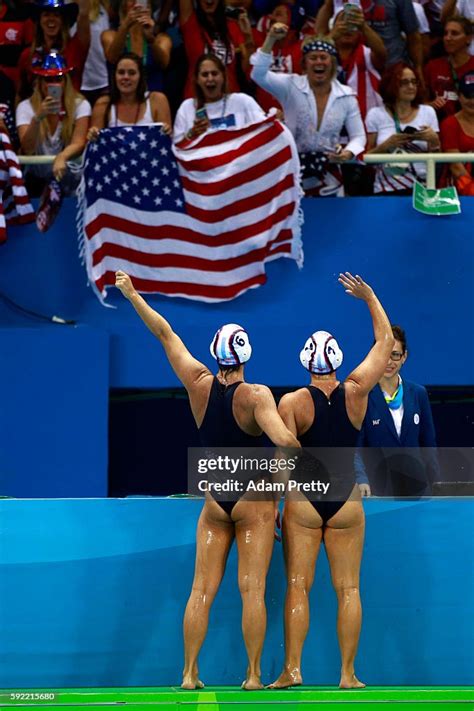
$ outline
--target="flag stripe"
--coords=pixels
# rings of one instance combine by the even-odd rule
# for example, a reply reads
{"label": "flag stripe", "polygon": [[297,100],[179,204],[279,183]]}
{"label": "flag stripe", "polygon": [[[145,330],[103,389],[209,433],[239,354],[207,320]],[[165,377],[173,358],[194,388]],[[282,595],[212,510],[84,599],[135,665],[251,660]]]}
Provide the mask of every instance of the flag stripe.
{"label": "flag stripe", "polygon": [[[266,277],[264,274],[255,276],[242,282],[234,284],[230,286],[222,286],[195,284],[178,282],[163,282],[143,279],[135,276],[133,278],[134,285],[137,290],[150,293],[158,291],[165,294],[198,297],[206,297],[215,300],[229,300],[234,298],[241,293],[254,286],[261,285],[266,282]],[[101,292],[105,285],[111,285],[115,284],[115,272],[109,270],[97,282],[97,286]]]}
{"label": "flag stripe", "polygon": [[12,149],[9,137],[6,133],[0,132],[0,242],[4,242],[7,237],[6,225],[11,225],[28,223],[34,221],[35,215],[24,185],[21,169],[16,155]]}
{"label": "flag stripe", "polygon": [[109,229],[139,237],[146,240],[161,240],[173,238],[181,241],[213,247],[232,245],[269,230],[272,226],[291,216],[295,209],[295,203],[289,203],[280,207],[276,212],[257,223],[252,224],[216,235],[207,235],[191,227],[182,227],[168,223],[162,225],[146,224],[125,219],[102,211],[98,216],[90,221],[85,229],[89,241],[104,229]]}
{"label": "flag stripe", "polygon": [[226,166],[235,160],[240,159],[243,155],[253,153],[270,141],[274,137],[268,132],[262,132],[249,138],[238,147],[207,158],[203,157],[196,160],[184,160],[178,157],[178,163],[188,171],[194,171],[205,172]]}
{"label": "flag stripe", "polygon": [[[217,132],[212,132],[202,135],[196,139],[184,139],[175,145],[177,149],[187,149],[191,148],[196,149],[206,148],[227,143],[230,138],[241,138],[246,135],[255,131],[255,124],[251,124],[241,128],[223,129]],[[264,129],[268,127],[275,128],[281,132],[282,130],[281,126],[275,122],[272,117],[268,117],[259,125]]]}
{"label": "flag stripe", "polygon": [[[133,249],[127,246],[115,243],[105,242],[93,253],[93,266],[97,266],[105,257],[109,256],[156,268],[162,268],[166,267],[175,268],[181,267],[189,269],[195,269],[212,272],[229,271],[264,259],[270,252],[280,251],[281,245],[274,248],[274,244],[288,239],[288,230],[282,230],[274,240],[266,245],[253,250],[241,255],[224,259],[205,259],[201,257],[166,252],[158,254],[153,254]],[[285,252],[288,245],[283,245]]]}
{"label": "flag stripe", "polygon": [[215,210],[210,209],[204,210],[196,207],[188,203],[187,211],[190,216],[205,223],[216,223],[247,211],[262,207],[275,198],[281,195],[285,190],[294,186],[294,179],[293,175],[289,174],[278,183],[271,188],[257,195],[243,197],[241,200],[234,202],[226,207]]}
{"label": "flag stripe", "polygon": [[272,170],[281,166],[291,159],[291,150],[289,146],[286,146],[277,153],[273,155],[271,167],[267,162],[263,162],[251,167],[248,169],[217,182],[207,183],[201,183],[182,175],[182,182],[184,190],[198,195],[209,196],[215,196],[231,189],[240,187],[244,184],[258,179],[264,177],[268,172],[269,168]]}

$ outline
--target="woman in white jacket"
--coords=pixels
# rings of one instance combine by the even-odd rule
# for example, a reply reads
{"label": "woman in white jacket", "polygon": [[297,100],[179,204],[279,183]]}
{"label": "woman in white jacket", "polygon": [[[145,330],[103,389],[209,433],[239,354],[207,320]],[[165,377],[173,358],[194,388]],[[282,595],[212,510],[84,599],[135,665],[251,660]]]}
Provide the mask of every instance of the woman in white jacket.
{"label": "woman in white jacket", "polygon": [[[365,150],[366,138],[357,98],[352,89],[339,83],[336,79],[336,51],[333,41],[328,38],[310,36],[305,38],[302,45],[304,74],[278,74],[270,71],[273,44],[284,37],[288,31],[287,25],[275,23],[270,29],[263,45],[251,58],[253,68],[251,77],[257,84],[277,98],[283,109],[286,124],[294,136],[303,166],[303,187],[307,195],[322,196],[343,196],[343,190],[341,173],[338,164],[351,159]],[[340,144],[340,135],[344,128],[349,140],[343,148]]]}

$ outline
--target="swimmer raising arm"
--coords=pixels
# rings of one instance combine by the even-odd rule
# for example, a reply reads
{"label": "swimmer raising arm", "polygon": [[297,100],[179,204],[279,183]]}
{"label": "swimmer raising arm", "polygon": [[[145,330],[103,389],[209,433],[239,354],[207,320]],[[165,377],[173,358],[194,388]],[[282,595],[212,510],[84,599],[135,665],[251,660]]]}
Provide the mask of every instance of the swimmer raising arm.
{"label": "swimmer raising arm", "polygon": [[130,302],[143,322],[162,344],[173,370],[184,385],[186,389],[199,381],[202,377],[211,376],[209,369],[192,356],[181,339],[174,331],[166,319],[148,305],[141,295],[136,291],[130,278],[125,272],[118,270],[116,274],[116,281],[115,285]]}

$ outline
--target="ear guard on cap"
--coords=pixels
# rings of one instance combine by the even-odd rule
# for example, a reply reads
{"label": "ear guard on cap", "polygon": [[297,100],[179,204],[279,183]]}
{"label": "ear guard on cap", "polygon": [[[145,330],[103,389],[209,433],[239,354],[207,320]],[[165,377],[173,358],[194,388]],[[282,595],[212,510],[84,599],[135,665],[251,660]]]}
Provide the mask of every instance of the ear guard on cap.
{"label": "ear guard on cap", "polygon": [[248,361],[251,355],[252,351],[247,332],[242,327],[237,324],[226,324],[217,331],[210,345],[210,352],[220,365],[230,366],[242,364]]}
{"label": "ear guard on cap", "polygon": [[336,370],[343,362],[343,354],[335,338],[329,332],[323,331],[317,331],[307,340],[300,354],[300,360],[303,366],[312,373],[321,375],[330,373]]}

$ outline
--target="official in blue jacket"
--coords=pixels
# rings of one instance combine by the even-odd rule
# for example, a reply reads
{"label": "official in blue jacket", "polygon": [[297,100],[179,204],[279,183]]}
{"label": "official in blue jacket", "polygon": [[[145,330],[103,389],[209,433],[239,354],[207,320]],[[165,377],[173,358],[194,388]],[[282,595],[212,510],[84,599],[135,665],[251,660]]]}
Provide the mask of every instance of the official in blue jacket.
{"label": "official in blue jacket", "polygon": [[408,356],[405,332],[400,326],[392,326],[395,343],[384,374],[379,383],[369,394],[367,413],[359,436],[358,447],[362,448],[356,455],[356,479],[364,496],[431,496],[433,482],[438,480],[439,468],[436,450],[436,438],[431,409],[426,389],[422,386],[402,379],[400,371]]}

